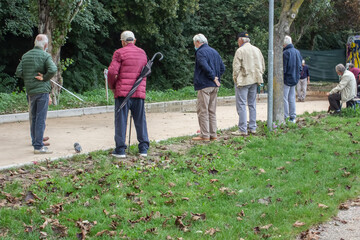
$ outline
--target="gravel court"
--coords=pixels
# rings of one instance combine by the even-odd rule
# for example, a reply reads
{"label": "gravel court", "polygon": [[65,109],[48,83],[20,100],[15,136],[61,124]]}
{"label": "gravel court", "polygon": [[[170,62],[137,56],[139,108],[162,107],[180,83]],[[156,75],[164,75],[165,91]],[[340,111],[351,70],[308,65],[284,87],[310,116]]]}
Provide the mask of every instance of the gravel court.
{"label": "gravel court", "polygon": [[[63,157],[67,157],[75,154],[73,146],[76,141],[81,144],[84,153],[102,149],[106,150],[114,147],[114,113],[102,113],[104,114],[85,115],[73,117],[57,118],[53,118],[47,119],[47,125],[44,136],[49,136],[50,148],[53,152],[52,154],[38,155],[34,155],[31,144],[28,121],[22,122],[4,123],[0,125],[0,169],[12,166],[19,166],[25,164],[30,164],[35,161],[42,161],[46,159],[57,159]],[[148,130],[150,140],[157,141],[180,136],[197,134],[196,133],[199,128],[195,108],[194,106],[184,111],[155,113],[150,112],[146,113]],[[238,119],[235,104],[231,103],[230,105],[217,107],[217,119],[218,129],[226,129],[237,125]],[[301,114],[305,112],[325,111],[329,105],[325,97],[320,98],[309,98],[309,101],[296,103],[296,108],[297,114]],[[257,104],[257,120],[267,120],[267,104],[266,99],[258,99]],[[137,143],[136,134],[134,124],[132,124],[131,144]]]}

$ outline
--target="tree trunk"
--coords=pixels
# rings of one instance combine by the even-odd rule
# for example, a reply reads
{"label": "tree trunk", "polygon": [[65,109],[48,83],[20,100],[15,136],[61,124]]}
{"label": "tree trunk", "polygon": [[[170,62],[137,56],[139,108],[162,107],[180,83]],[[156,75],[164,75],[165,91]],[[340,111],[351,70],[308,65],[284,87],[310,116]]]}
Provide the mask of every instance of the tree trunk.
{"label": "tree trunk", "polygon": [[[60,48],[57,50],[54,49],[53,44],[52,30],[56,28],[54,19],[52,19],[50,14],[51,10],[47,0],[38,0],[39,8],[39,18],[38,33],[41,34],[46,34],[48,38],[49,41],[48,46],[48,51],[51,55],[54,62],[58,68],[58,72],[56,74],[51,80],[56,82],[61,85],[62,85],[61,69],[60,62]],[[58,98],[61,88],[56,85],[52,83],[52,92],[51,90],[52,103],[55,105],[59,104],[58,103]]]}
{"label": "tree trunk", "polygon": [[[55,64],[59,68],[56,74],[51,80],[57,83],[62,86],[63,85],[62,72],[60,57],[61,47],[65,42],[65,38],[69,30],[69,26],[72,21],[79,11],[83,5],[83,0],[79,0],[73,5],[68,5],[68,8],[60,10],[53,6],[52,8],[48,0],[37,0],[38,5],[39,9],[39,21],[38,30],[39,34],[46,34],[49,40],[48,47],[48,51],[51,55]],[[61,88],[53,83],[52,84],[52,101],[54,105],[58,105]],[[62,13],[60,17],[55,14],[56,11],[65,11],[69,14],[65,14],[66,17],[64,18]],[[63,4],[69,3],[73,3],[72,0],[64,1]],[[59,33],[54,36],[53,34],[55,30]]]}
{"label": "tree trunk", "polygon": [[282,4],[283,8],[280,16],[279,21],[274,28],[274,78],[273,82],[274,94],[274,104],[273,117],[274,121],[281,123],[285,122],[284,115],[284,105],[283,94],[284,84],[283,61],[283,43],[285,35],[290,35],[290,27],[296,16],[300,7],[304,0],[282,0]]}

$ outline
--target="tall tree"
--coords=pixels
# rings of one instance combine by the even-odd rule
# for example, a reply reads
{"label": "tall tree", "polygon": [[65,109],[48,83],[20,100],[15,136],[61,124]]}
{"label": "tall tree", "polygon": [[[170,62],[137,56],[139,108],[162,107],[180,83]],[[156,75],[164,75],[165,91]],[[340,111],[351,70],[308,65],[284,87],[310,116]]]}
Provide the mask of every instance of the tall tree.
{"label": "tall tree", "polygon": [[274,91],[274,103],[273,120],[282,123],[284,122],[284,106],[283,93],[284,89],[283,56],[283,42],[285,35],[290,35],[290,29],[291,25],[295,19],[300,8],[304,0],[282,0],[282,11],[279,17],[279,21],[274,28],[274,77],[273,81]]}
{"label": "tall tree", "polygon": [[[71,23],[76,15],[79,11],[84,5],[85,0],[37,0],[37,6],[39,19],[38,26],[38,32],[47,35],[49,39],[49,43],[48,50],[51,54],[54,61],[57,65],[59,70],[56,75],[52,80],[62,85],[61,69],[60,64],[60,56],[61,48],[64,44],[68,33],[71,29]],[[52,92],[53,102],[56,106],[57,102],[60,91],[60,87],[54,84],[53,83]]]}

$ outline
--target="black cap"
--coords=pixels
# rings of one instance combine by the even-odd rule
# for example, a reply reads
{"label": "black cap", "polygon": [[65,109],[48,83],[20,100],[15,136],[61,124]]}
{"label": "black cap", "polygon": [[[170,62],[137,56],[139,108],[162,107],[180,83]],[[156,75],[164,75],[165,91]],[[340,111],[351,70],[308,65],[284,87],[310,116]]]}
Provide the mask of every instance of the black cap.
{"label": "black cap", "polygon": [[250,38],[250,37],[247,32],[240,32],[239,34],[238,32],[237,39],[241,37],[243,37]]}

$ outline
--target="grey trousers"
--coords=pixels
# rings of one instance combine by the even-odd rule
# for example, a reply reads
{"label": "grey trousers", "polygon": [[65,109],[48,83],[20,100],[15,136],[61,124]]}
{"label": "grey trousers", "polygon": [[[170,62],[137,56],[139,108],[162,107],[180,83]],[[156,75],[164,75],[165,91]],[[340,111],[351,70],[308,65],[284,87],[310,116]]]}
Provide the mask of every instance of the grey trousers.
{"label": "grey trousers", "polygon": [[240,131],[243,132],[247,133],[247,117],[246,104],[248,105],[249,111],[249,129],[252,130],[256,130],[257,127],[256,122],[256,102],[257,84],[255,83],[256,84],[246,85],[248,86],[235,87],[236,107],[239,116],[239,120],[238,125]]}
{"label": "grey trousers", "polygon": [[286,119],[290,117],[290,119],[295,119],[296,117],[296,107],[295,103],[296,101],[295,86],[291,86],[291,87],[284,84],[284,109],[285,119]]}
{"label": "grey trousers", "polygon": [[198,120],[200,128],[200,136],[204,138],[210,138],[210,137],[214,138],[218,137],[216,132],[217,130],[216,111],[217,99],[217,95],[219,88],[217,87],[208,87],[198,91],[197,102],[197,110]]}
{"label": "grey trousers", "polygon": [[307,78],[303,78],[305,79],[300,79],[296,87],[297,93],[297,98],[300,100],[305,100],[307,87]]}

